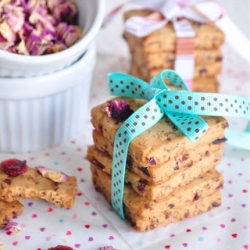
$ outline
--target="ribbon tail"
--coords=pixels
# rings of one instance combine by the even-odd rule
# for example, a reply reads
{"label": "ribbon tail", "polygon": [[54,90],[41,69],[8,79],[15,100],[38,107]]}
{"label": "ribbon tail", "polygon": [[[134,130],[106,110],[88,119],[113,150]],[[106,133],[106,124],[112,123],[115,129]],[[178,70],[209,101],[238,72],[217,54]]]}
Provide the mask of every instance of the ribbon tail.
{"label": "ribbon tail", "polygon": [[[130,142],[136,137],[147,130],[155,124],[162,118],[164,114],[159,107],[155,99],[152,99],[133,113],[120,127],[116,132],[113,152],[112,173],[112,180],[111,193],[112,201],[111,201],[113,209],[119,214],[121,218],[125,219],[125,215],[123,209],[123,200],[124,190],[125,172],[126,168],[127,158],[129,147]],[[138,117],[143,117],[144,114],[148,114],[148,121],[139,123],[138,121]]]}
{"label": "ribbon tail", "polygon": [[226,130],[225,132],[225,136],[227,139],[227,143],[233,146],[244,149],[249,150],[250,150],[250,133],[245,131],[243,132],[236,131],[232,130]]}
{"label": "ribbon tail", "polygon": [[225,34],[226,39],[226,43],[233,49],[244,59],[250,64],[250,41],[238,28],[233,22],[227,15],[223,15],[225,16],[219,20],[215,23]]}

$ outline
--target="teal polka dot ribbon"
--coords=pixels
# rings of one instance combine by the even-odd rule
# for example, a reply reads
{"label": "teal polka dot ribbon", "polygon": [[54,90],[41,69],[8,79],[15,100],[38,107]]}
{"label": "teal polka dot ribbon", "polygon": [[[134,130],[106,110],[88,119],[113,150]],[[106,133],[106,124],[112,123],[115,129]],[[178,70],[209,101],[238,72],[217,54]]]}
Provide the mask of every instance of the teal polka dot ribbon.
{"label": "teal polka dot ribbon", "polygon": [[[230,116],[240,118],[244,118],[250,121],[250,99],[244,97],[214,93],[190,92],[183,79],[174,70],[164,70],[152,79],[149,84],[139,79],[127,74],[119,73],[108,73],[108,79],[110,94],[122,97],[126,97],[142,99],[148,100],[144,105],[137,110],[127,119],[123,123],[116,132],[114,144],[112,170],[112,184],[111,188],[112,206],[117,213],[124,219],[123,200],[124,184],[127,156],[130,142],[137,136],[146,131],[160,120],[165,115],[170,119],[189,140],[193,142],[199,138],[208,128],[208,124],[198,115],[209,116]],[[246,149],[250,150],[250,122],[244,132],[226,131],[225,135],[232,144],[240,146]],[[174,91],[167,87],[164,80],[165,78],[173,85],[182,89],[178,91]]]}

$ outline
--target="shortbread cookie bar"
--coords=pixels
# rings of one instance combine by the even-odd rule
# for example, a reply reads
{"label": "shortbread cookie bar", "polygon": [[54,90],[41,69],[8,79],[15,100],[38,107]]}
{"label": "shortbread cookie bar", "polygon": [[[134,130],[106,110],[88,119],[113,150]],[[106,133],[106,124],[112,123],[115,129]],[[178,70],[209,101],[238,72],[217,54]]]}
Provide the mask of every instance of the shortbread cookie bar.
{"label": "shortbread cookie bar", "polygon": [[[193,81],[191,91],[196,92],[203,92],[214,93],[218,93],[219,91],[219,83],[216,77],[198,77],[200,78],[193,79]],[[129,72],[131,75],[141,79],[149,83],[151,79],[150,77],[144,77],[137,66],[133,66]]]}
{"label": "shortbread cookie bar", "polygon": [[[194,68],[193,78],[210,77],[214,77],[219,74],[221,73],[223,64],[221,63],[223,62],[215,62],[211,64],[207,64],[201,65],[203,64],[195,65]],[[133,58],[132,66],[133,68],[133,65],[138,65],[135,67],[138,67],[142,75],[142,78],[145,79],[151,79],[155,76],[162,71],[166,69],[167,68],[161,67],[149,69],[144,62],[137,62],[139,61],[135,58]],[[174,69],[174,65],[172,65],[172,66],[167,69]]]}
{"label": "shortbread cookie bar", "polygon": [[[142,219],[146,219],[149,212],[151,216],[156,216],[164,211],[174,207],[182,207],[187,203],[194,201],[212,194],[217,190],[223,185],[223,177],[217,170],[213,169],[214,170],[209,171],[200,177],[188,184],[180,187],[174,191],[168,196],[158,202],[146,198],[136,193],[129,185],[125,184],[125,187],[123,199],[124,205],[135,215],[136,215]],[[111,194],[111,176],[103,171],[99,166],[91,163],[91,170],[94,178],[97,177],[98,182],[103,184],[106,196]]]}
{"label": "shortbread cookie bar", "polygon": [[220,87],[218,79],[215,77],[200,77],[193,80],[192,89],[193,92],[201,92],[218,93],[219,91],[219,87]]}
{"label": "shortbread cookie bar", "polygon": [[67,181],[60,183],[55,182],[49,179],[44,177],[39,173],[37,169],[29,168],[27,171],[20,175],[13,177],[10,176],[4,172],[0,166],[0,184],[1,182],[0,191],[0,200],[7,201],[5,202],[19,201],[26,198],[31,199],[42,199],[46,200],[51,203],[61,207],[70,208],[73,206],[74,200],[76,193],[76,178],[72,175]]}
{"label": "shortbread cookie bar", "polygon": [[[131,48],[131,55],[134,59],[138,65],[144,64],[147,69],[162,68],[174,68],[174,64],[176,56],[175,52],[167,52],[149,53],[145,53],[138,45],[137,47]],[[222,51],[220,49],[208,50],[200,50],[200,49],[194,51],[194,57],[195,65],[207,65],[222,61],[223,57]]]}
{"label": "shortbread cookie bar", "polygon": [[[155,184],[141,178],[141,177],[129,170],[131,168],[127,167],[125,181],[128,184],[130,184],[134,191],[143,196],[151,200],[160,200],[168,195],[176,189],[191,182],[193,180],[199,177],[215,167],[220,161],[223,155],[222,150],[218,150],[211,155],[199,161],[193,163],[193,165],[183,171],[179,171],[168,179],[163,182]],[[98,166],[105,172],[111,175],[112,169],[112,158],[108,155],[95,148],[95,146],[88,147],[87,159],[92,163]],[[166,168],[168,167],[166,163]]]}
{"label": "shortbread cookie bar", "polygon": [[[219,91],[219,83],[216,77],[200,77],[193,79],[193,81],[191,91],[196,92],[201,92],[218,93]],[[149,83],[152,78],[151,78],[148,76],[144,76],[137,65],[133,64],[129,72],[131,75],[141,79]],[[176,90],[178,89],[180,88],[176,88]]]}
{"label": "shortbread cookie bar", "polygon": [[[156,166],[145,167],[138,163],[130,157],[128,157],[127,162],[127,168],[131,171],[135,173],[141,178],[153,184],[156,184],[164,182],[174,175],[183,171],[193,166],[202,161],[207,161],[207,158],[214,154],[214,162],[217,162],[217,165],[220,161],[220,152],[226,142],[222,142],[218,144],[209,143],[195,149],[184,152],[182,154],[171,157],[165,162]],[[98,161],[103,163],[104,159],[104,156],[112,156],[113,152],[113,143],[110,142],[98,132],[95,129],[92,134],[96,150],[95,150],[92,150],[92,146],[88,150],[91,152],[90,155],[98,158]],[[102,154],[97,154],[97,150]]]}
{"label": "shortbread cookie bar", "polygon": [[[176,47],[176,35],[173,26],[170,21],[168,24],[161,28],[153,32],[149,35],[145,37],[138,37],[128,32],[124,32],[124,36],[130,48],[136,47],[140,47],[143,51],[147,53],[169,51],[175,51]],[[217,27],[213,23],[203,24],[194,22],[190,22],[196,35],[194,39],[194,49],[216,49],[220,47],[224,42],[225,36],[223,32]],[[126,20],[132,16],[146,16],[152,13],[152,10],[131,10],[124,13],[124,19]]]}
{"label": "shortbread cookie bar", "polygon": [[[156,166],[167,161],[171,158],[185,153],[190,150],[193,150],[205,144],[211,144],[209,143],[218,144],[226,140],[224,136],[224,130],[228,127],[228,123],[226,119],[222,117],[218,117],[204,116],[203,119],[209,124],[209,129],[198,139],[194,142],[192,142],[175,126],[171,122],[167,117],[163,117],[160,121],[146,131],[135,138],[131,141],[128,154],[131,158],[144,167]],[[103,112],[103,107],[107,106],[107,103],[103,103],[91,109],[91,114],[92,118],[91,121],[95,129],[100,133],[108,140],[113,143],[117,129],[121,126],[122,122],[108,116],[106,112]],[[136,110],[144,104],[145,100],[134,99],[130,98],[123,98],[132,110]],[[116,100],[121,100],[121,98],[117,96]]]}
{"label": "shortbread cookie bar", "polygon": [[[139,195],[135,192],[127,185],[125,185],[123,202],[124,204],[125,216],[133,228],[139,231],[145,231],[177,221],[200,214],[220,205],[221,203],[220,198],[220,194],[217,189],[223,184],[223,178],[216,170],[210,172],[210,174],[193,182],[193,185],[189,185],[189,188],[183,187],[175,191],[169,196],[159,202],[149,200]],[[108,202],[111,202],[110,188],[111,184],[111,177],[100,169],[97,165],[91,164],[91,168],[94,186],[95,186],[96,190],[104,195]],[[203,185],[199,185],[199,183],[203,183]]]}
{"label": "shortbread cookie bar", "polygon": [[128,222],[135,230],[140,231],[147,231],[167,225],[174,222],[181,221],[185,219],[194,217],[200,215],[221,205],[222,201],[220,192],[216,190],[216,192],[206,197],[204,197],[196,201],[191,202],[184,206],[180,208],[173,208],[160,215],[159,217],[151,216],[149,215],[147,220],[143,220],[135,216],[125,207],[125,216]]}
{"label": "shortbread cookie bar", "polygon": [[0,228],[4,228],[10,221],[14,216],[20,216],[22,213],[24,208],[22,204],[19,202],[18,201],[14,201],[10,202],[0,201]]}

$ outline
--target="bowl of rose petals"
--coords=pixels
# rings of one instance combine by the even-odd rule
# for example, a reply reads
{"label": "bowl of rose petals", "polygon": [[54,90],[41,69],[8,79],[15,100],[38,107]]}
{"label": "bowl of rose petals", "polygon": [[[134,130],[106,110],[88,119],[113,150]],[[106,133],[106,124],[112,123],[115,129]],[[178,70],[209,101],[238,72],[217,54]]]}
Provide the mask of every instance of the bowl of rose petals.
{"label": "bowl of rose petals", "polygon": [[5,0],[0,2],[0,78],[27,77],[47,74],[64,69],[75,62],[82,56],[94,39],[100,29],[103,20],[104,12],[104,0],[63,0]]}

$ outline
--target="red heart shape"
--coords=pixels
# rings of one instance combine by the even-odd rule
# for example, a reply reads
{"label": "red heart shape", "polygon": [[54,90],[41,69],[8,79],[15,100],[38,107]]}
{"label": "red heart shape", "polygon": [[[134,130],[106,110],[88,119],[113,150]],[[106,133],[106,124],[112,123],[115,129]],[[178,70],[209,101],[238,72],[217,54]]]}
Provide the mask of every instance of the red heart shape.
{"label": "red heart shape", "polygon": [[87,206],[91,203],[88,202],[83,203]]}
{"label": "red heart shape", "polygon": [[85,228],[90,228],[90,225],[85,225]]}
{"label": "red heart shape", "polygon": [[82,170],[82,168],[77,168],[77,169],[80,173]]}
{"label": "red heart shape", "polygon": [[82,194],[83,193],[79,192],[78,191],[77,196],[82,196]]}
{"label": "red heart shape", "polygon": [[66,234],[67,235],[71,235],[72,234],[71,231],[67,231]]}
{"label": "red heart shape", "polygon": [[11,231],[7,231],[6,233],[7,235],[11,235],[13,233]]}
{"label": "red heart shape", "polygon": [[165,247],[166,249],[170,249],[171,246],[170,245],[166,245]]}
{"label": "red heart shape", "polygon": [[53,212],[53,208],[49,208],[48,211],[49,212]]}
{"label": "red heart shape", "polygon": [[244,249],[249,249],[249,246],[247,245],[243,245]]}
{"label": "red heart shape", "polygon": [[245,189],[241,191],[244,193],[246,193],[248,191]]}
{"label": "red heart shape", "polygon": [[14,246],[15,246],[19,243],[16,241],[12,243]]}
{"label": "red heart shape", "polygon": [[191,229],[186,229],[186,232],[191,232]]}
{"label": "red heart shape", "polygon": [[236,238],[237,236],[237,234],[232,234],[232,237]]}

